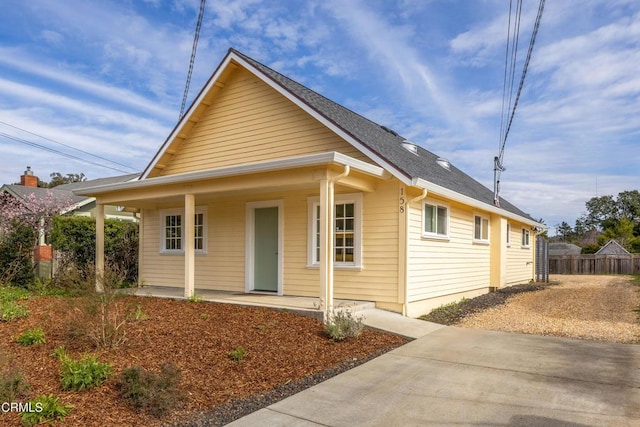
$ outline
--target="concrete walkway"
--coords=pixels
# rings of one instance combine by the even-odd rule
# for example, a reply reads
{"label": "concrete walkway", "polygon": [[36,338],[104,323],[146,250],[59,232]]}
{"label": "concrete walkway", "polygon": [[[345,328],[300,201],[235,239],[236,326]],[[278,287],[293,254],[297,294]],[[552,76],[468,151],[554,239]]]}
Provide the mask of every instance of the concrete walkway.
{"label": "concrete walkway", "polygon": [[[414,318],[405,322],[392,315],[391,327],[408,336],[421,336],[417,340],[322,383],[231,423],[230,426],[416,426],[450,425],[513,426],[640,426],[640,346],[605,343],[438,326],[424,322],[422,328]],[[391,315],[377,310],[368,312],[368,323],[382,327],[391,321],[383,317]]]}

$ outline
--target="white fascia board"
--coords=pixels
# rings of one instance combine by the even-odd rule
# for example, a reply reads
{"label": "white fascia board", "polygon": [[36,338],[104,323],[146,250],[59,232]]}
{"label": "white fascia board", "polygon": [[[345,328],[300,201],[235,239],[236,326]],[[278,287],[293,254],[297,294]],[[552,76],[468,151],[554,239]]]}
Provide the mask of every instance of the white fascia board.
{"label": "white fascia board", "polygon": [[257,173],[268,172],[310,166],[329,164],[336,164],[348,166],[354,170],[379,178],[383,178],[387,176],[383,168],[376,166],[337,152],[326,152],[316,154],[292,157],[281,159],[229,166],[199,171],[183,173],[160,177],[150,178],[142,180],[111,184],[74,190],[74,194],[89,197],[99,194],[113,191],[189,182]]}
{"label": "white fascia board", "polygon": [[411,185],[411,180],[400,170],[357,140],[320,114],[315,110],[268,77],[248,63],[242,58],[232,52],[230,56],[236,61],[265,83],[289,100],[309,114],[325,126],[377,163],[383,165],[385,169],[392,173],[392,175],[407,185]]}
{"label": "white fascia board", "polygon": [[498,214],[504,217],[511,219],[536,227],[541,227],[546,229],[545,225],[524,217],[518,215],[497,207],[477,200],[468,196],[463,195],[454,191],[427,181],[421,178],[414,178],[412,185],[419,188],[432,192],[445,197],[451,200],[459,202],[472,207],[492,213]]}

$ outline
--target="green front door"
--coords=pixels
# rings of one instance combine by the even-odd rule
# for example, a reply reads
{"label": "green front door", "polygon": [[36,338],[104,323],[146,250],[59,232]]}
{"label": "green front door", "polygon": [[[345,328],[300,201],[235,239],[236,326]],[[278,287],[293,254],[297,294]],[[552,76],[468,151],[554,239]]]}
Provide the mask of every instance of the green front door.
{"label": "green front door", "polygon": [[254,247],[254,290],[276,292],[278,291],[278,207],[267,207],[263,208],[255,208],[254,213],[254,236],[255,240]]}

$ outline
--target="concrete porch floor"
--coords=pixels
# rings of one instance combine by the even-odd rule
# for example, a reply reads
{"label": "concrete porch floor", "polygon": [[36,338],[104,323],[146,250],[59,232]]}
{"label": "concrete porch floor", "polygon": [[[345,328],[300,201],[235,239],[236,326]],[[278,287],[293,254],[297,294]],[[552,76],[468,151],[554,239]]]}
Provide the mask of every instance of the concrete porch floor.
{"label": "concrete porch floor", "polygon": [[[254,293],[247,293],[211,290],[205,289],[196,289],[195,294],[198,300],[210,302],[225,303],[249,306],[258,306],[289,310],[313,317],[321,318],[322,314],[319,308],[319,298],[310,297],[284,296]],[[125,292],[135,296],[180,299],[185,299],[183,288],[151,286],[126,289]],[[355,313],[375,308],[375,302],[366,301],[334,299],[334,309],[346,308]]]}

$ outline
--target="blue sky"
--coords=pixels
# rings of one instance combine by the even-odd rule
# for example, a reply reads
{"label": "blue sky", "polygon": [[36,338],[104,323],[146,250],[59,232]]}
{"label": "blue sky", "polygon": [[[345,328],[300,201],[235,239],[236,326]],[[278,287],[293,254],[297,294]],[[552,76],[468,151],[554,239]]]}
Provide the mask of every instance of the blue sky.
{"label": "blue sky", "polygon": [[[231,46],[438,154],[492,189],[494,156],[498,153],[508,10],[507,0],[312,0],[304,1],[208,0],[188,99],[192,100]],[[45,181],[51,172],[80,173],[95,178],[143,170],[178,120],[199,4],[198,0],[66,0],[3,0],[0,19],[0,183],[15,183],[28,164]],[[640,3],[634,0],[569,0],[547,2],[524,89],[505,150],[502,195],[536,218],[542,218],[551,227],[566,219],[572,226],[590,197],[640,188]],[[524,59],[538,6],[538,0],[524,0],[519,58]],[[70,159],[18,142],[16,138],[49,147],[123,172]],[[52,140],[83,150],[75,151]]]}

